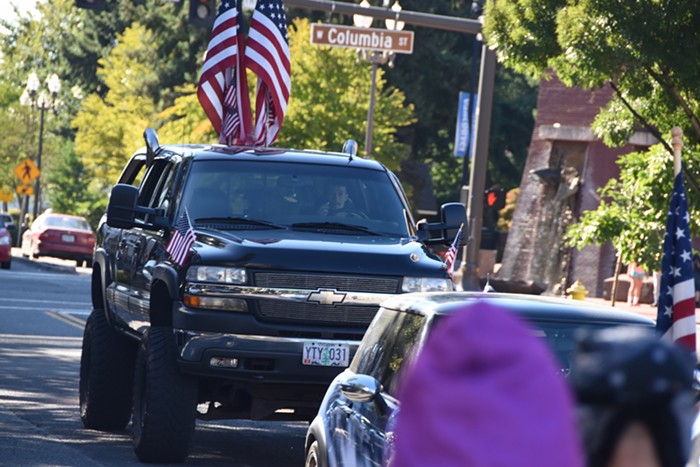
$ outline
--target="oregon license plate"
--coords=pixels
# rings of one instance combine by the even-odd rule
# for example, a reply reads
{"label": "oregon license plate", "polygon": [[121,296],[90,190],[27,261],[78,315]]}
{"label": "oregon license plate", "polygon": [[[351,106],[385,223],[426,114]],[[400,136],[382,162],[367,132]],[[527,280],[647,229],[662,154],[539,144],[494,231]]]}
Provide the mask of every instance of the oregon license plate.
{"label": "oregon license plate", "polygon": [[303,349],[302,363],[305,365],[320,366],[347,367],[349,363],[349,347],[347,344],[333,343],[324,343],[308,341],[304,342]]}
{"label": "oregon license plate", "polygon": [[73,235],[63,234],[62,237],[61,237],[64,242],[68,242],[71,243],[75,242],[75,236]]}

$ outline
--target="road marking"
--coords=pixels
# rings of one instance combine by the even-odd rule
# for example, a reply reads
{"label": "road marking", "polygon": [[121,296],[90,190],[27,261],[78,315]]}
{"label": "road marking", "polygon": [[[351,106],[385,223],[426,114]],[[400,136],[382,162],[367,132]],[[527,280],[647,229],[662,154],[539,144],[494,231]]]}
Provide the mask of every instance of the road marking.
{"label": "road marking", "polygon": [[78,306],[91,306],[91,302],[62,301],[50,300],[27,299],[11,298],[3,298],[3,302],[8,302],[31,303],[45,303],[58,304]]}
{"label": "road marking", "polygon": [[85,326],[86,320],[77,317],[70,313],[63,313],[54,311],[50,311],[46,313],[48,316],[63,322],[76,328],[83,330]]}

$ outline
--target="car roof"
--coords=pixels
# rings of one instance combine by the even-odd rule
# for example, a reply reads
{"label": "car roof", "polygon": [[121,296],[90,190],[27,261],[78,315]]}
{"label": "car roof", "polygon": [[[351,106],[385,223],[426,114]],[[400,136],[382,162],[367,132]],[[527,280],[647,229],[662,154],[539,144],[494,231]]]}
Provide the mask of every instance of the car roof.
{"label": "car roof", "polygon": [[[201,160],[224,160],[232,158],[238,160],[286,162],[342,166],[348,166],[385,171],[385,167],[378,161],[350,155],[346,153],[330,152],[314,150],[299,150],[293,149],[238,146],[210,145],[202,145],[189,144],[185,145],[165,145],[161,147],[165,156],[176,154],[186,158],[191,157]],[[143,147],[141,151],[146,151]]]}
{"label": "car roof", "polygon": [[584,301],[545,296],[520,294],[473,292],[435,292],[431,293],[419,293],[403,294],[389,299],[382,304],[382,308],[386,308],[429,316],[449,314],[469,303],[479,300],[485,300],[516,312],[528,320],[543,321],[551,320],[576,322],[585,321],[591,321],[607,323],[654,326],[654,320],[636,314],[606,306]]}

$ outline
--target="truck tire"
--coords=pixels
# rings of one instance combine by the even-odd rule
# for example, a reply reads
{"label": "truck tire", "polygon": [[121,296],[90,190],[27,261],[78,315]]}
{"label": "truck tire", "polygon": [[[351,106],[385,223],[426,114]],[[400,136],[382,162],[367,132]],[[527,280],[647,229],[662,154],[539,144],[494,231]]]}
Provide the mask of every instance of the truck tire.
{"label": "truck tire", "polygon": [[195,426],[198,384],[196,379],[182,373],[177,366],[176,359],[177,352],[172,328],[165,326],[152,326],[147,330],[142,339],[137,356],[134,380],[133,429],[133,446],[138,459],[143,462],[184,462],[187,458]]}
{"label": "truck tire", "polygon": [[86,428],[100,430],[123,430],[128,424],[131,413],[134,366],[137,348],[136,341],[112,329],[108,323],[103,309],[95,308],[88,317],[84,331],[80,368],[79,396],[81,421]]}

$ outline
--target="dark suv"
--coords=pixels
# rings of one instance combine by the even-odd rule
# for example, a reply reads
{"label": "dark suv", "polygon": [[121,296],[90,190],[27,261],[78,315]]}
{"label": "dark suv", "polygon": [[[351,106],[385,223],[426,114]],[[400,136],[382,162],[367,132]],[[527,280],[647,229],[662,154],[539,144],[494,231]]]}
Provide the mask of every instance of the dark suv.
{"label": "dark suv", "polygon": [[[93,309],[85,327],[80,376],[80,409],[84,426],[96,429],[124,429],[133,413],[134,451],[141,461],[183,461],[187,456],[196,418],[212,420],[230,418],[309,420],[314,416],[329,382],[349,363],[367,327],[384,299],[403,292],[452,290],[453,285],[441,260],[427,245],[450,243],[466,217],[464,206],[456,202],[441,206],[441,222],[415,224],[398,178],[378,162],[346,153],[199,145],[160,146],[154,131],[146,130],[146,147],[131,157],[111,195],[107,213],[98,230],[92,278]],[[166,249],[176,226],[186,210],[197,238],[181,265],[173,260]]]}

